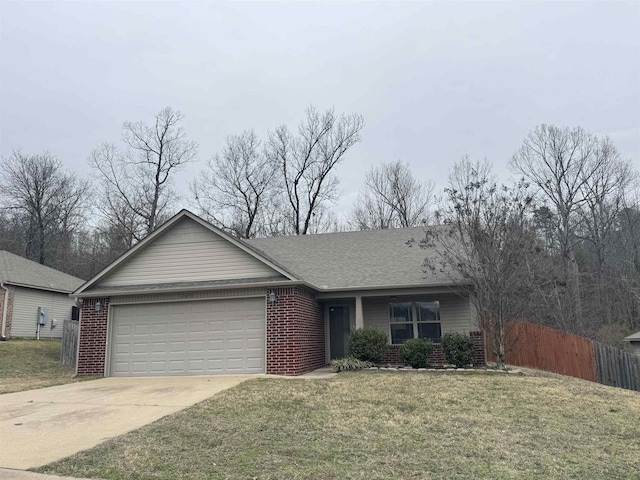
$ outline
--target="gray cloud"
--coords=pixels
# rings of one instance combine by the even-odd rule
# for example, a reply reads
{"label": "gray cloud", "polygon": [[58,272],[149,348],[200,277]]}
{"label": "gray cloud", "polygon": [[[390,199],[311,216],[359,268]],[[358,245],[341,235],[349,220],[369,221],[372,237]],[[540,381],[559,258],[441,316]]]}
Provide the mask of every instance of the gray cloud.
{"label": "gray cloud", "polygon": [[367,123],[362,140],[338,171],[342,181],[341,209],[348,208],[371,164],[398,159],[407,160],[419,177],[444,185],[449,166],[464,154],[491,160],[506,178],[506,162],[530,129],[541,122],[583,127],[593,133],[611,135],[619,149],[640,167],[640,5],[636,2],[448,3],[318,3],[48,2],[44,3],[6,2],[0,3],[0,152],[5,156],[18,147],[27,152],[52,151],[70,168],[88,176],[87,155],[98,142],[119,140],[122,121],[148,121],[167,104],[185,113],[188,136],[200,143],[200,162],[181,174],[180,186],[199,171],[204,160],[221,148],[225,136],[252,127],[261,135],[281,123],[297,124],[307,104],[364,114]]}

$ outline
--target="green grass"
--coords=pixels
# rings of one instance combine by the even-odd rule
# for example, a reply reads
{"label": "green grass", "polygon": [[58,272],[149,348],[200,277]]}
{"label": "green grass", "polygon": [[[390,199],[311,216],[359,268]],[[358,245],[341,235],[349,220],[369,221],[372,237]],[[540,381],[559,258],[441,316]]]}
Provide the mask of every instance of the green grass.
{"label": "green grass", "polygon": [[394,479],[475,479],[581,478],[640,479],[640,394],[564,377],[540,377],[505,375],[427,375],[410,373],[348,372],[329,380],[259,378],[242,384],[200,404],[84,452],[38,469],[42,472],[109,479]]}
{"label": "green grass", "polygon": [[0,343],[0,394],[33,389],[69,383],[81,380],[72,378],[75,372],[73,368],[60,364],[60,340],[34,340],[12,339]]}

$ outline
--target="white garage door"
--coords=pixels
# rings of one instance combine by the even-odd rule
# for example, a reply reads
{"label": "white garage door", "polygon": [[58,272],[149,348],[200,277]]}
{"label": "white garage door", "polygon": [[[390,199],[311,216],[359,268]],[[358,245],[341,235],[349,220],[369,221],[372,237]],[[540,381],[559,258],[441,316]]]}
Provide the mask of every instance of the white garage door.
{"label": "white garage door", "polygon": [[243,299],[215,300],[112,306],[112,320],[109,376],[186,375],[253,373],[265,373],[265,301],[263,297]]}

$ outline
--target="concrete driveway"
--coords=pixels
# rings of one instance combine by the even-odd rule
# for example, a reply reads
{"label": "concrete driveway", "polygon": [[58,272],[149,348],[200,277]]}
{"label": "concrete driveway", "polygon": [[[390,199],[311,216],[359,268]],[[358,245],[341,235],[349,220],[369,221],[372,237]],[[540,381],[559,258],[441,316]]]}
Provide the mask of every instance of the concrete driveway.
{"label": "concrete driveway", "polygon": [[156,377],[134,378],[108,378],[34,390],[0,395],[0,467],[22,469],[37,467],[68,456],[130,431],[199,402],[255,376],[244,375],[222,376]]}

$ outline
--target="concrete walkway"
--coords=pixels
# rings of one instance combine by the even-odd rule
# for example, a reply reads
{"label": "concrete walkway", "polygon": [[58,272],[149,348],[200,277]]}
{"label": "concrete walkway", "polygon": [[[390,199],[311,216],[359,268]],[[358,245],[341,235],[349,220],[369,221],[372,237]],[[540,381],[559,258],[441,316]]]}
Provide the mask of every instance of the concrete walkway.
{"label": "concrete walkway", "polygon": [[20,470],[8,469],[0,468],[0,479],[5,480],[88,480],[86,479],[80,479],[76,477],[62,477],[54,475],[42,474]]}
{"label": "concrete walkway", "polygon": [[[137,378],[108,378],[34,390],[0,395],[0,468],[25,469],[44,465],[92,447],[108,439],[118,436],[199,402],[255,376],[247,375],[217,376],[153,377]],[[7,478],[2,470],[0,478]]]}

